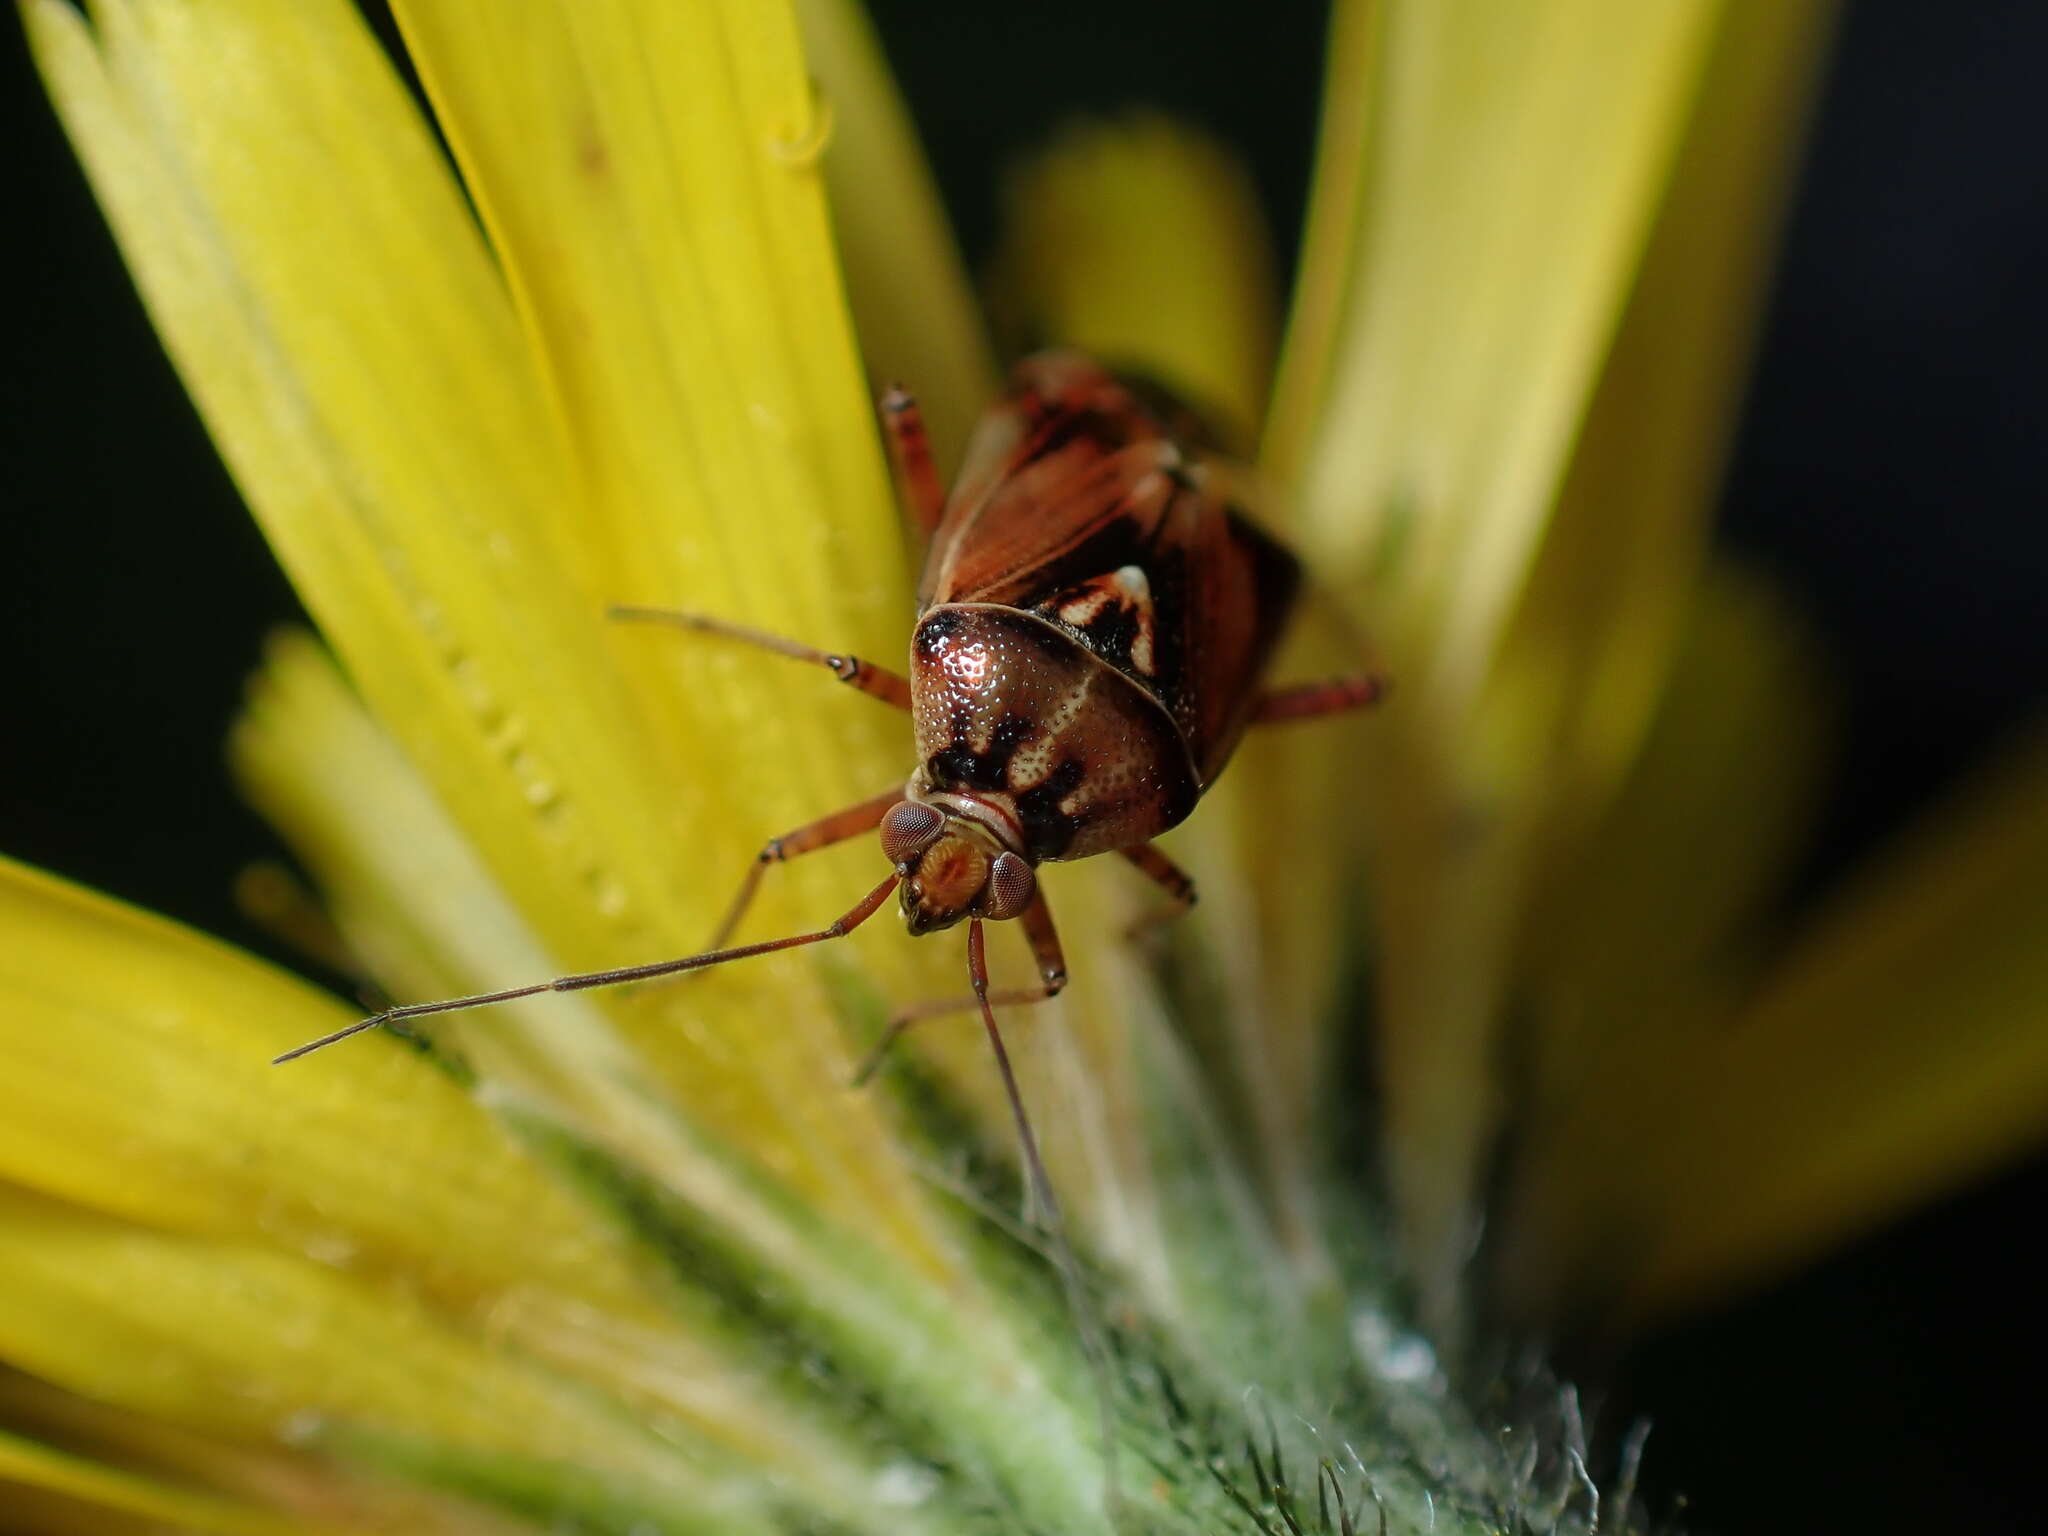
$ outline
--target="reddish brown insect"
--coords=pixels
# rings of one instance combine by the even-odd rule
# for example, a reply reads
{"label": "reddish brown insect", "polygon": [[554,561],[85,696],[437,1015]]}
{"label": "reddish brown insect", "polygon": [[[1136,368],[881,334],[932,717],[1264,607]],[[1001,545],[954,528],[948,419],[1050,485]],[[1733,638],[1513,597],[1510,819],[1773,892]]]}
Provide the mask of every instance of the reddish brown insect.
{"label": "reddish brown insect", "polygon": [[[705,953],[458,998],[396,1007],[284,1054],[281,1063],[374,1026],[536,995],[648,980],[841,937],[869,919],[896,889],[913,935],[967,923],[971,996],[898,1013],[860,1075],[865,1078],[903,1026],[933,1014],[979,1006],[1015,1112],[1029,1170],[1043,1200],[1051,1198],[991,1008],[1051,998],[1067,979],[1062,949],[1034,870],[1043,863],[1117,852],[1161,886],[1181,912],[1195,901],[1193,882],[1150,841],[1184,819],[1223,769],[1247,726],[1361,708],[1383,691],[1372,675],[1262,692],[1262,676],[1298,592],[1298,563],[1233,505],[1228,467],[1202,454],[1207,441],[1191,415],[1157,392],[1074,354],[1044,353],[1016,366],[1005,398],[982,419],[950,497],[938,485],[918,411],[905,393],[890,391],[882,415],[913,516],[928,545],[907,676],[701,615],[630,607],[615,616],[672,622],[827,666],[841,681],[912,714],[918,760],[908,782],[767,842]],[[767,866],[877,829],[891,874],[826,929],[727,948]],[[981,923],[1021,917],[1040,975],[1036,987],[990,992]]]}

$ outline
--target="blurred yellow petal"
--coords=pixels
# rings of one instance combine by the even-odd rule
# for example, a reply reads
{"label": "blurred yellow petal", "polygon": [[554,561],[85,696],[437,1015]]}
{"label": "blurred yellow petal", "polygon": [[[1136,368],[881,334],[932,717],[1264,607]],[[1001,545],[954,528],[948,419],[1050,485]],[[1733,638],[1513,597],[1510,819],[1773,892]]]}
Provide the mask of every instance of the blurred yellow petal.
{"label": "blurred yellow petal", "polygon": [[1754,981],[1764,933],[1761,920],[1817,804],[1837,709],[1810,636],[1778,595],[1757,578],[1714,568],[1701,589],[1664,698],[1633,770],[1594,825],[1558,846],[1538,873],[1521,941],[1526,1041],[1511,1127],[1516,1151],[1495,1226],[1494,1269],[1503,1302],[1525,1317],[1551,1316],[1568,1307],[1567,1288],[1587,1265],[1571,1191],[1557,1185],[1556,1146],[1576,1140],[1576,1119],[1611,1112],[1588,1094],[1609,1091],[1607,1057],[1674,1049],[1737,989]]}
{"label": "blurred yellow petal", "polygon": [[[61,1475],[75,1466],[88,1472],[77,1495],[51,1501],[66,1518],[50,1528],[91,1532],[128,1527],[109,1523],[108,1512],[123,1495],[120,1481],[101,1499],[94,1491],[99,1471],[138,1478],[146,1490],[168,1489],[176,1499],[191,1501],[199,1531],[231,1530],[225,1510],[274,1522],[267,1529],[306,1531],[420,1532],[424,1536],[501,1536],[530,1527],[452,1496],[344,1468],[312,1450],[212,1436],[82,1397],[18,1372],[0,1367],[0,1416],[40,1451],[56,1454]],[[29,1529],[40,1529],[5,1502],[0,1504]],[[290,1524],[275,1524],[277,1510],[286,1511]]]}
{"label": "blurred yellow petal", "polygon": [[1346,324],[1365,270],[1363,247],[1370,225],[1364,213],[1375,192],[1374,156],[1379,155],[1377,114],[1382,112],[1389,5],[1338,1],[1330,10],[1315,157],[1300,255],[1294,274],[1272,402],[1258,456],[1272,478],[1284,483],[1289,494],[1281,510],[1291,523],[1298,514],[1294,497],[1319,421],[1315,411],[1331,390],[1348,335]]}
{"label": "blurred yellow petal", "polygon": [[737,1486],[693,1471],[689,1457],[650,1427],[473,1330],[434,1316],[400,1293],[371,1289],[320,1265],[255,1247],[155,1232],[0,1190],[0,1355],[73,1391],[214,1434],[343,1450],[429,1483],[467,1486],[501,1502],[526,1497],[572,1509],[603,1501],[639,1510],[660,1529],[763,1530]]}
{"label": "blurred yellow petal", "polygon": [[[1355,1084],[1338,1080],[1330,1070],[1360,982],[1354,950],[1361,917],[1363,794],[1360,770],[1372,734],[1387,727],[1382,709],[1354,717],[1252,732],[1190,826],[1175,833],[1170,848],[1198,880],[1201,903],[1183,924],[1172,949],[1175,1000],[1210,1066],[1212,1090],[1241,1130],[1262,1178],[1280,1241],[1312,1288],[1333,1274],[1326,1243],[1327,1146],[1357,1112]],[[1326,603],[1313,596],[1283,646],[1272,675],[1279,682],[1302,682],[1375,665],[1353,628],[1330,621]]]}
{"label": "blurred yellow petal", "polygon": [[[1411,693],[1474,686],[1535,549],[1681,139],[1720,8],[1710,0],[1572,0],[1510,9],[1474,3],[1399,3],[1370,7],[1358,0],[1339,11],[1333,72],[1371,71],[1367,152],[1332,142],[1322,153],[1302,284],[1308,294],[1342,291],[1335,313],[1314,317],[1338,338],[1300,337],[1304,362],[1285,366],[1266,466],[1296,491],[1302,537],[1356,596],[1369,576],[1399,662]],[[1331,133],[1356,130],[1355,114],[1340,110],[1327,123]],[[1354,99],[1358,86],[1341,80],[1332,89],[1339,103]]]}
{"label": "blurred yellow petal", "polygon": [[974,289],[966,274],[929,169],[868,18],[855,0],[796,0],[808,61],[824,97],[818,132],[838,253],[869,379],[903,384],[917,396],[942,476],[949,479],[970,428],[1000,383]]}
{"label": "blurred yellow petal", "polygon": [[1943,807],[1826,910],[1776,970],[1731,1016],[1710,1015],[1679,1036],[1655,1030],[1616,1045],[1586,1084],[1579,1111],[1539,1172],[1571,1210],[1564,1238],[1591,1297],[1618,1292],[1624,1304],[1616,1325],[1670,1312],[1709,1292],[1762,1279],[2048,1139],[2048,843],[2048,736],[2038,735]]}
{"label": "blurred yellow petal", "polygon": [[[0,1430],[0,1505],[10,1509],[9,1530],[31,1529],[23,1520],[22,1489],[37,1490],[76,1506],[78,1531],[106,1529],[108,1517],[132,1516],[172,1529],[213,1532],[223,1536],[283,1536],[337,1529],[284,1518],[261,1509],[181,1489],[155,1480],[94,1463]],[[39,1528],[60,1528],[55,1518],[38,1524]],[[13,1492],[5,1491],[9,1482],[20,1486]]]}
{"label": "blurred yellow petal", "polygon": [[1780,187],[1785,126],[1801,104],[1825,6],[1737,1],[1645,7],[1595,0],[1561,0],[1505,20],[1475,5],[1390,5],[1371,18],[1339,13],[1329,131],[1370,120],[1368,148],[1327,141],[1266,467],[1297,487],[1302,536],[1385,644],[1399,692],[1374,736],[1373,875],[1381,937],[1382,1054],[1392,1174],[1412,1254],[1439,1309],[1447,1305],[1470,1233],[1472,1191],[1500,1110],[1495,1057],[1532,871],[1586,822],[1632,757],[1665,672],[1693,574]]}
{"label": "blurred yellow petal", "polygon": [[648,1316],[648,1297],[616,1235],[577,1204],[445,1075],[406,1051],[337,1052],[322,1072],[283,1072],[267,1064],[277,1050],[346,1021],[348,1014],[301,983],[160,920],[9,863],[0,863],[0,990],[11,1025],[0,1037],[0,1176],[130,1219],[223,1238],[273,1242],[333,1263],[404,1276],[456,1304],[474,1304],[513,1287],[538,1287],[570,1300]]}
{"label": "blurred yellow petal", "polygon": [[1667,675],[1702,565],[1707,534],[1794,160],[1789,153],[1829,29],[1833,0],[1726,0],[1671,179],[1567,467],[1547,532],[1493,664],[1481,708],[1536,715],[1543,733],[1527,747],[1546,780],[1546,839],[1557,843],[1583,827],[1633,759]]}
{"label": "blurred yellow petal", "polygon": [[1710,999],[1754,964],[1759,907],[1786,872],[1815,810],[1832,741],[1837,704],[1825,682],[1814,641],[1779,594],[1760,580],[1727,568],[1709,571],[1643,751],[1597,824],[1563,845],[1540,873],[1530,901],[1522,970],[1536,1016],[1529,1021],[1528,1080],[1517,1107],[1518,1126],[1527,1137],[1563,1102],[1567,1114],[1580,1079],[1623,1032],[1667,1027],[1659,1018],[1679,998]]}
{"label": "blurred yellow petal", "polygon": [[[633,1255],[619,1230],[553,1178],[449,1078],[409,1051],[337,1051],[317,1070],[278,1070],[267,1063],[274,1051],[347,1018],[295,982],[154,919],[14,867],[0,864],[0,991],[15,1027],[0,1036],[0,1176],[130,1220],[204,1235],[274,1245],[489,1319],[498,1335],[687,1421],[734,1450],[775,1463],[791,1483],[843,1491],[855,1480],[845,1448],[828,1445],[797,1408],[756,1386],[718,1348],[703,1315],[681,1334],[646,1271],[652,1258]],[[396,800],[363,755],[338,739],[347,717],[294,737],[310,749],[336,748],[329,767],[348,776],[362,815],[392,812]],[[459,860],[432,861],[434,826],[395,817],[383,831],[418,836],[415,901],[423,905],[461,894]],[[463,909],[478,944],[502,933],[487,904]],[[560,1049],[601,1049],[573,1039]]]}
{"label": "blurred yellow petal", "polygon": [[1277,326],[1277,283],[1264,219],[1248,176],[1224,147],[1191,128],[1158,117],[1140,116],[1121,122],[1079,125],[1013,179],[1006,196],[1006,237],[995,286],[999,312],[1018,333],[1019,346],[1069,345],[1154,376],[1205,412],[1241,452],[1248,450],[1263,416]]}

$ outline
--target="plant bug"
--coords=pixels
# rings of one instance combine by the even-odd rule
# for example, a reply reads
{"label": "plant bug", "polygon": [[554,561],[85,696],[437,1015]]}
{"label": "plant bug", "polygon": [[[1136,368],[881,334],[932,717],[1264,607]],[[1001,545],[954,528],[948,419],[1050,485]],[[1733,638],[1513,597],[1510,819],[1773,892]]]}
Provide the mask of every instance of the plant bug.
{"label": "plant bug", "polygon": [[[1066,982],[1065,959],[1036,870],[1044,863],[1116,852],[1165,890],[1177,915],[1195,902],[1194,883],[1151,842],[1194,810],[1249,726],[1359,709],[1382,695],[1382,680],[1366,673],[1296,688],[1265,690],[1262,676],[1299,592],[1300,566],[1233,503],[1228,466],[1209,456],[1200,422],[1161,392],[1072,353],[1049,352],[1017,364],[1004,397],[980,421],[951,495],[940,486],[915,402],[893,388],[881,402],[884,426],[912,517],[927,546],[907,676],[710,617],[658,609],[614,608],[614,617],[672,623],[828,667],[840,681],[912,715],[918,761],[907,782],[766,842],[706,950],[691,956],[560,978],[468,997],[394,1007],[278,1056],[282,1063],[376,1026],[532,996],[651,980],[838,938],[863,924],[895,893],[913,936],[967,924],[970,997],[905,1009],[894,1018],[859,1075],[865,1080],[904,1026],[933,1014],[979,1008],[1010,1101],[1034,1195],[1055,1225],[1059,1214],[992,1010],[1052,998]],[[729,947],[767,866],[876,830],[892,872],[838,919],[814,932]],[[990,991],[982,924],[1020,919],[1040,977],[1032,988]]]}

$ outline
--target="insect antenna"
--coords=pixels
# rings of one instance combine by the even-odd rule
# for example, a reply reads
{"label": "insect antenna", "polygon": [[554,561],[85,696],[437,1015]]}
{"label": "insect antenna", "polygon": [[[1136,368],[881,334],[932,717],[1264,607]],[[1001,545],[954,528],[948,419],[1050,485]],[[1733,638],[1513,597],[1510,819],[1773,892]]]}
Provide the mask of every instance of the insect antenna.
{"label": "insect antenna", "polygon": [[394,1007],[293,1048],[273,1058],[273,1064],[283,1064],[363,1032],[382,1026],[428,1015],[473,1009],[550,992],[573,992],[637,982],[702,969],[742,959],[839,938],[857,928],[878,910],[902,879],[894,871],[846,913],[823,929],[778,939],[705,952],[681,958],[588,973],[568,975],[520,987],[452,999]]}
{"label": "insect antenna", "polygon": [[1069,1240],[1064,1215],[1045,1166],[1007,1048],[996,1021],[990,997],[982,919],[973,917],[969,922],[968,951],[970,980],[1017,1132],[1030,1196],[1042,1216],[1054,1266],[1059,1274],[1095,1387],[1105,1469],[1105,1495],[1113,1513],[1120,1500],[1117,1470],[1116,1422],[1107,1327],[1085,1288],[1079,1265]]}

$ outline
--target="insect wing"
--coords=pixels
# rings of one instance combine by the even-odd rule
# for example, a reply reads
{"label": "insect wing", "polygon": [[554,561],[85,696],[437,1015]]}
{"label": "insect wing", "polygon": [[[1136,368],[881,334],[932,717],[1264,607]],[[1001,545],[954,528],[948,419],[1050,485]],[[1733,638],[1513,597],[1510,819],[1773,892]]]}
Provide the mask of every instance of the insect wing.
{"label": "insect wing", "polygon": [[1175,685],[1160,690],[1181,723],[1204,786],[1214,781],[1239,741],[1255,707],[1261,684],[1299,591],[1302,572],[1293,555],[1219,497],[1187,498],[1181,508],[1186,526],[1166,541],[1185,557],[1185,595],[1177,613],[1180,657]]}
{"label": "insect wing", "polygon": [[1073,354],[1029,358],[1013,372],[1011,393],[982,421],[929,553],[923,583],[923,605],[988,604],[1021,609],[1053,623],[1157,700],[1175,720],[1202,783],[1211,782],[1234,748],[1300,581],[1294,558],[1228,504],[1224,475],[1191,459],[1154,408],[1107,371]]}
{"label": "insect wing", "polygon": [[1049,353],[1027,358],[1014,367],[1005,396],[979,421],[927,552],[919,596],[921,608],[948,601],[987,600],[961,594],[989,590],[1010,568],[1028,564],[1032,550],[1058,544],[1062,528],[1101,512],[1066,498],[1074,483],[1118,450],[1163,439],[1155,418],[1108,372],[1077,354]]}

